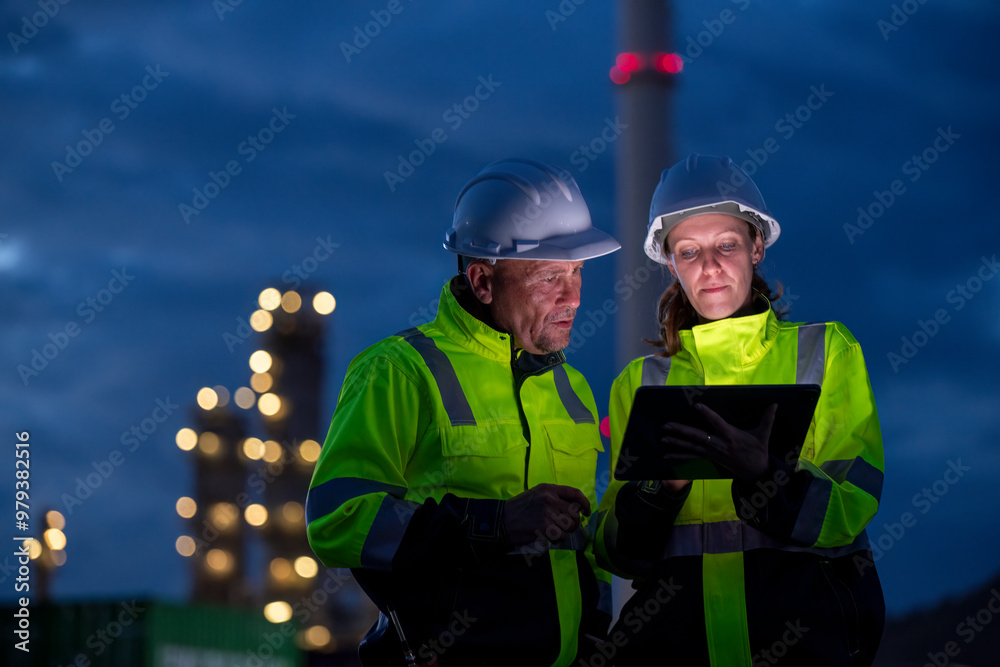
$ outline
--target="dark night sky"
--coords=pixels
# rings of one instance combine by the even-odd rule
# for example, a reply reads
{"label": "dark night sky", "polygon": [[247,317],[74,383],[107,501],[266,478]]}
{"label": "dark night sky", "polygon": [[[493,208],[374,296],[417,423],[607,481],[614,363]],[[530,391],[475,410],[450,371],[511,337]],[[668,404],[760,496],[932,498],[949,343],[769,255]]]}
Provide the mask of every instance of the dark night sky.
{"label": "dark night sky", "polygon": [[[8,311],[0,335],[0,413],[9,443],[17,430],[32,432],[32,507],[53,506],[116,448],[122,433],[151,415],[159,399],[181,405],[84,503],[67,513],[68,562],[59,572],[52,591],[58,600],[140,596],[182,600],[190,589],[186,564],[172,545],[184,527],[173,501],[193,489],[189,457],[173,443],[203,385],[245,385],[251,342],[229,351],[222,337],[255,309],[256,294],[315,251],[319,237],[339,246],[310,278],[339,299],[328,337],[324,414],[329,418],[348,362],[364,347],[413,323],[436,299],[455,262],[440,246],[458,190],[483,164],[517,154],[563,165],[574,172],[599,227],[614,232],[614,150],[583,164],[572,155],[616,118],[615,87],[607,77],[616,52],[614,3],[586,2],[557,24],[546,17],[560,2],[475,3],[402,1],[402,11],[348,63],[340,45],[387,3],[243,2],[220,18],[210,0],[168,3],[70,2],[24,43],[0,45],[0,294]],[[675,2],[674,45],[688,60],[673,99],[676,156],[664,156],[664,168],[685,153],[728,154],[743,162],[770,140],[778,146],[754,176],[783,231],[764,263],[766,275],[785,284],[795,321],[842,320],[863,344],[886,442],[886,477],[881,509],[868,532],[890,547],[878,563],[890,613],[898,613],[977,586],[996,573],[1000,528],[995,481],[999,473],[1000,280],[994,280],[1000,240],[992,211],[996,176],[1000,7],[989,1],[902,3],[915,12],[885,35],[877,22],[891,20],[891,2]],[[604,326],[569,359],[586,374],[603,411],[613,376],[612,326]],[[614,296],[614,262],[608,257],[587,264],[581,314]],[[383,174],[438,127],[448,136],[413,174],[390,190]],[[185,221],[178,208],[232,159],[241,169],[201,213]],[[70,323],[80,330],[42,372],[23,381],[18,369]],[[113,127],[72,172],[56,174],[51,163],[66,160],[66,147],[93,137],[105,117]],[[287,126],[250,161],[241,143],[267,125],[275,110],[288,114]],[[894,200],[862,234],[850,238],[843,226],[879,201],[898,179]],[[19,0],[0,9],[3,34],[18,33],[39,5]],[[941,323],[905,363],[893,365],[890,357],[937,315]],[[832,93],[797,129],[781,121],[809,99],[813,87]],[[135,277],[99,313],[87,307],[117,272]],[[446,114],[479,86],[480,76],[494,88],[467,119]],[[686,48],[728,7],[735,18],[699,52]],[[150,89],[133,110],[113,102],[145,79]],[[906,511],[917,521],[896,539],[884,529]],[[13,448],[8,446],[1,488],[13,497]],[[969,468],[954,484],[939,483],[951,462]],[[14,599],[13,582],[0,573],[0,601]],[[922,154],[934,159],[921,170],[911,159]]]}

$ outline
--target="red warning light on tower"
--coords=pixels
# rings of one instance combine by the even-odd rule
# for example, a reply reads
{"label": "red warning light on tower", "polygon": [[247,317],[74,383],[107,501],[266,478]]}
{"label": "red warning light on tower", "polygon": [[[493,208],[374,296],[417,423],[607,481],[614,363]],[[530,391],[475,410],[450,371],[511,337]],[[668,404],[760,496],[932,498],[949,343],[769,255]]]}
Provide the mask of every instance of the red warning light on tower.
{"label": "red warning light on tower", "polygon": [[679,73],[683,68],[683,61],[679,55],[663,53],[643,54],[632,52],[623,52],[616,57],[616,64],[610,70],[610,78],[615,84],[622,85],[630,81],[634,75],[639,76],[647,76],[651,75],[656,78]]}
{"label": "red warning light on tower", "polygon": [[671,54],[659,53],[654,56],[654,66],[658,71],[670,74],[675,74],[681,72],[683,68],[683,61],[679,55],[675,54]]}
{"label": "red warning light on tower", "polygon": [[622,70],[616,65],[611,68],[610,75],[611,80],[616,84],[621,85],[627,83],[631,77],[629,73]]}
{"label": "red warning light on tower", "polygon": [[616,59],[616,64],[619,69],[626,73],[630,73],[639,69],[641,64],[641,60],[638,54],[629,52],[625,52],[618,55]]}

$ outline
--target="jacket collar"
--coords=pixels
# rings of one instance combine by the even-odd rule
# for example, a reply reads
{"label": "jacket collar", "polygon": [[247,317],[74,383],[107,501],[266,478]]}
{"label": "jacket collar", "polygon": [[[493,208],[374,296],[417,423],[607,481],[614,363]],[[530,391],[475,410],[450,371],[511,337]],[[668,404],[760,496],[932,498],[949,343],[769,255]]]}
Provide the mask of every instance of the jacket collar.
{"label": "jacket collar", "polygon": [[509,334],[498,331],[463,307],[460,302],[475,301],[475,297],[470,293],[461,276],[457,276],[443,286],[439,301],[438,311],[431,325],[453,340],[473,352],[482,356],[510,363],[513,347],[512,338]]}
{"label": "jacket collar", "polygon": [[[484,320],[488,315],[484,309],[476,308],[478,304],[461,277],[457,276],[443,286],[439,302],[439,308],[432,325],[450,338],[474,353],[510,364],[514,353],[513,339],[511,335],[497,330]],[[520,376],[540,374],[566,361],[563,352],[559,351],[543,355],[535,355],[522,350],[517,350],[515,368]]]}
{"label": "jacket collar", "polygon": [[735,371],[759,361],[775,342],[779,329],[779,322],[768,302],[761,312],[740,317],[731,317],[704,324],[697,324],[688,329],[679,330],[682,346],[678,356],[689,355],[692,364],[708,376],[702,365],[709,359],[714,366],[712,375],[722,371]]}

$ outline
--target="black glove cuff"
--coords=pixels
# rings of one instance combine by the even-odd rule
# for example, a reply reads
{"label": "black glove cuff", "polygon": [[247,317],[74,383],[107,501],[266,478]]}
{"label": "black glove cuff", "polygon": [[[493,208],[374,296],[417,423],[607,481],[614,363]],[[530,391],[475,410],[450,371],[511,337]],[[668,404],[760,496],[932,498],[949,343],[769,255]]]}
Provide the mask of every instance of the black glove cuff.
{"label": "black glove cuff", "polygon": [[467,504],[465,522],[467,526],[467,535],[469,539],[482,542],[501,543],[506,542],[506,536],[504,531],[502,518],[504,505],[504,501],[495,499],[470,499]]}

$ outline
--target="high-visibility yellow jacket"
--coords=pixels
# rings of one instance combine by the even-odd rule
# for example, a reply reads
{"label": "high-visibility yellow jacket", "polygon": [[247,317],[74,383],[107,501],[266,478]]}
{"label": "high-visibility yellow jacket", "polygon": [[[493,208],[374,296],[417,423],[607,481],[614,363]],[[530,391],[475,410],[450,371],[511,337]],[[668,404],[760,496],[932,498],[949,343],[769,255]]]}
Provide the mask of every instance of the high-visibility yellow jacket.
{"label": "high-visibility yellow jacket", "polygon": [[591,547],[593,528],[583,528],[552,546],[541,535],[538,543],[515,549],[506,543],[501,528],[501,502],[543,482],[567,485],[583,490],[596,510],[595,479],[597,454],[602,449],[592,392],[581,374],[566,364],[562,352],[536,356],[514,348],[512,339],[469,314],[455,298],[465,287],[455,280],[443,288],[435,320],[378,342],[351,362],[307,498],[308,537],[315,554],[328,566],[353,568],[356,577],[384,614],[361,648],[367,664],[382,664],[378,656],[403,657],[394,631],[384,617],[390,606],[397,611],[409,644],[422,660],[435,653],[448,660],[570,665],[575,655],[580,631],[605,633],[610,619],[610,575],[596,567]]}
{"label": "high-visibility yellow jacket", "polygon": [[[885,609],[864,529],[877,511],[884,471],[882,441],[874,399],[859,343],[841,323],[797,324],[779,321],[769,306],[764,312],[681,329],[682,348],[674,357],[650,356],[632,361],[613,383],[610,402],[611,466],[614,471],[635,390],[642,385],[820,384],[821,394],[795,469],[772,456],[768,472],[754,480],[696,480],[676,499],[663,490],[613,480],[602,499],[596,548],[599,563],[623,576],[637,579],[637,590],[612,633],[612,644],[621,644],[618,665],[639,659],[645,647],[656,647],[686,664],[707,664],[733,667],[769,664],[767,656],[797,655],[790,664],[859,664],[849,660],[871,658],[880,638]],[[663,608],[643,621],[654,606]]]}

